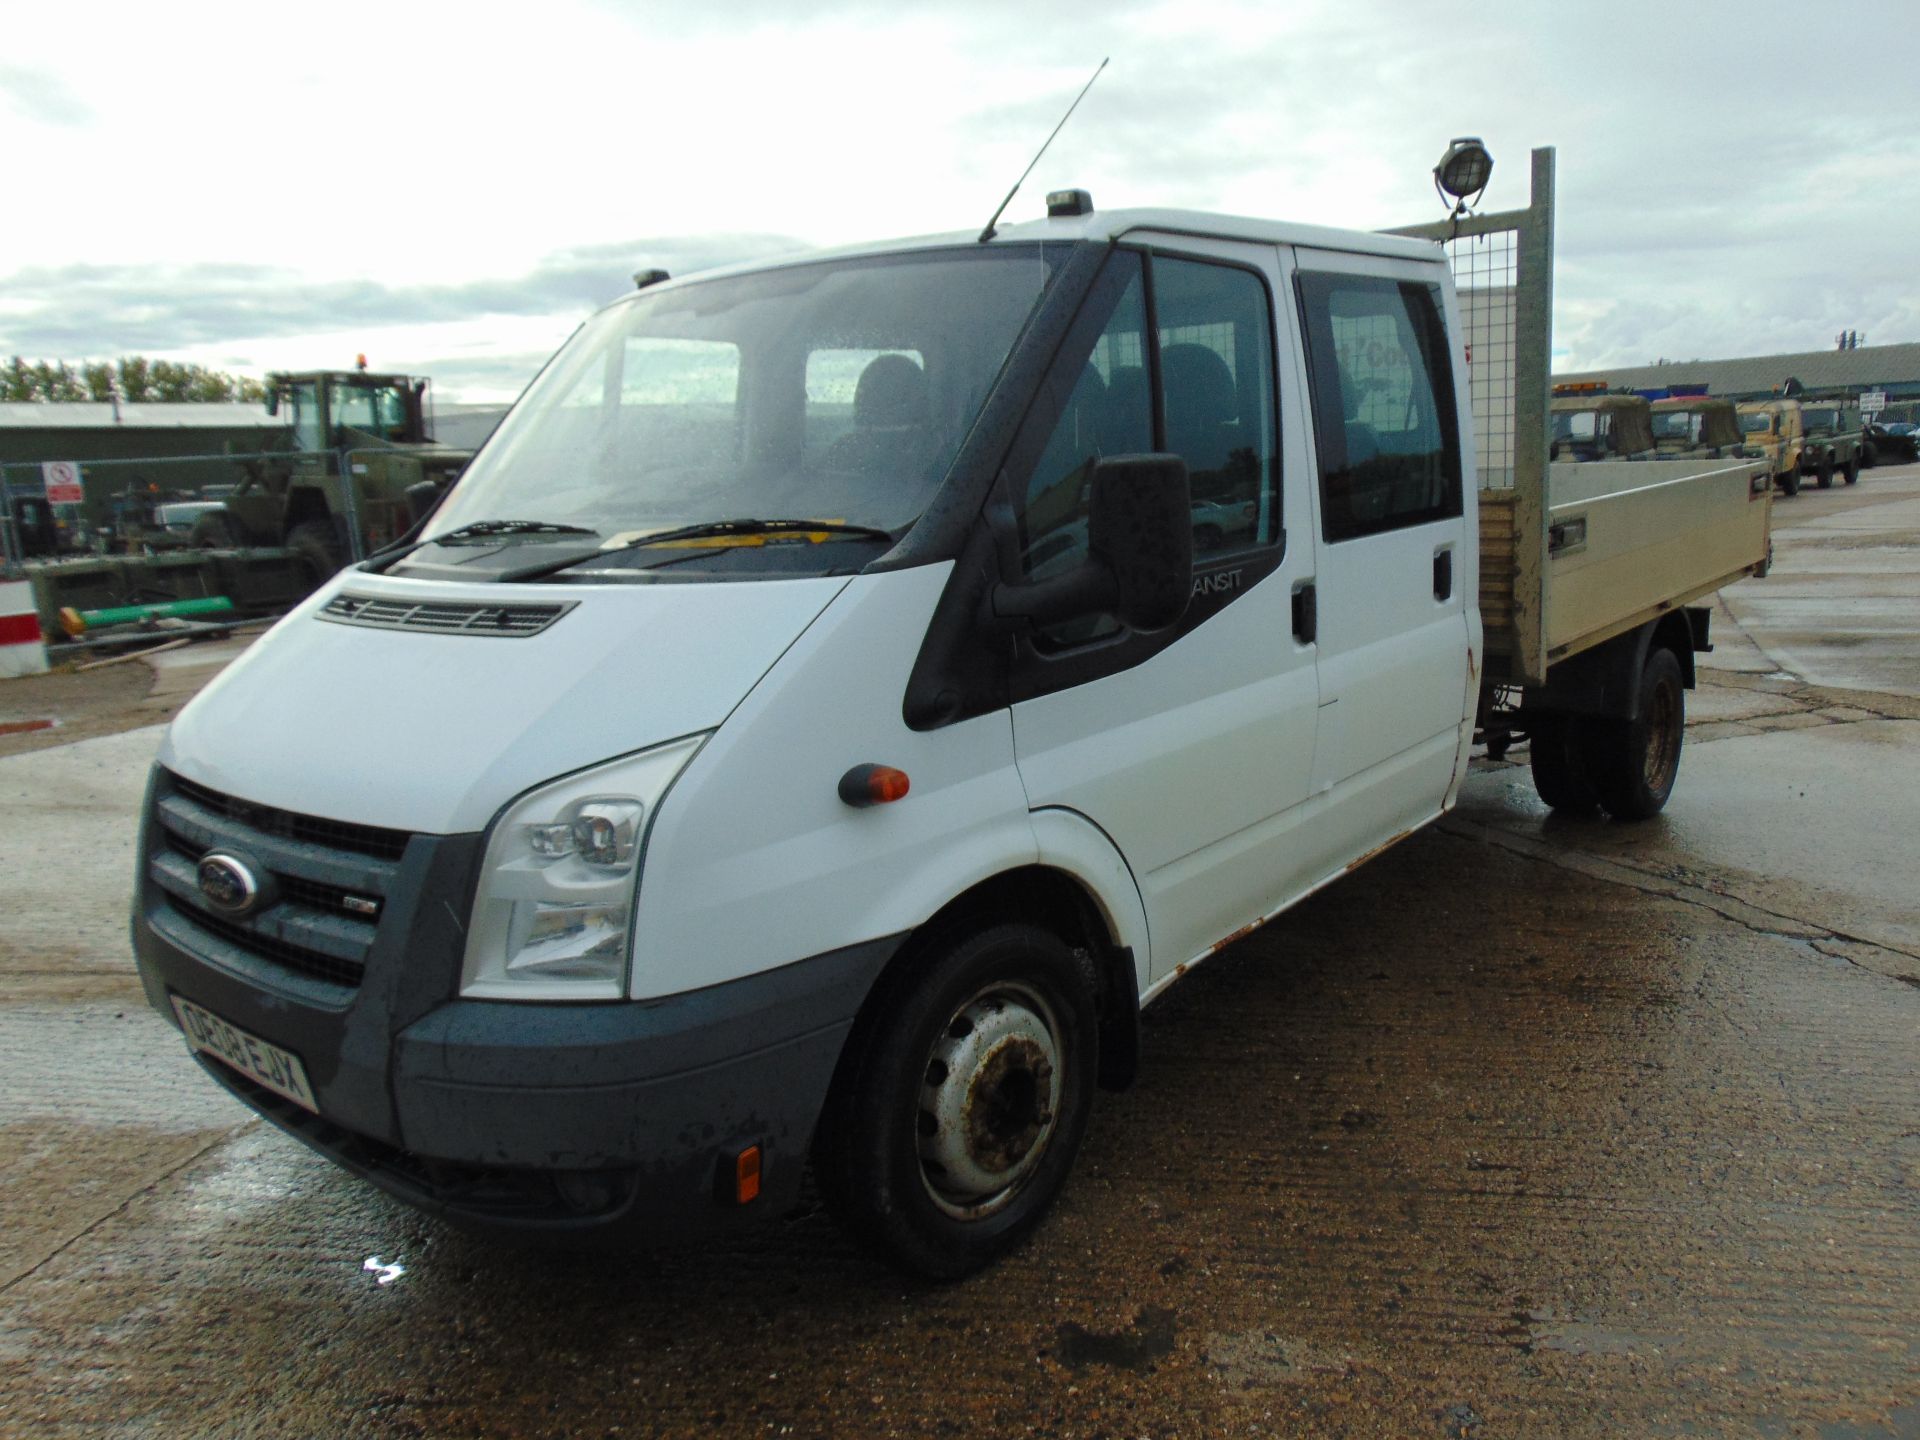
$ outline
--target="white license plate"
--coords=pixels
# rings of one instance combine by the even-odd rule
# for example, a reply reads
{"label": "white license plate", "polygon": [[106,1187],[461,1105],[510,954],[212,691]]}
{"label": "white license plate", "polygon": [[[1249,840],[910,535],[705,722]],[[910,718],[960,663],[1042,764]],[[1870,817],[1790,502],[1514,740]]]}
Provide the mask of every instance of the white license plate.
{"label": "white license plate", "polygon": [[313,1112],[319,1111],[299,1057],[233,1025],[196,1004],[174,995],[171,1002],[190,1046],[211,1055],[265,1087]]}

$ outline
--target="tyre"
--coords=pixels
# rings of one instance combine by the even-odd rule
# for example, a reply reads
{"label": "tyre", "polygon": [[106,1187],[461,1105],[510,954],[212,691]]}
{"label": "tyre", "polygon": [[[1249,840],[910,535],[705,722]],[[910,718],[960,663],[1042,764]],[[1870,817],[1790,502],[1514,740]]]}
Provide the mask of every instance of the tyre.
{"label": "tyre", "polygon": [[1822,462],[1818,471],[1817,480],[1819,488],[1828,489],[1832,488],[1834,473],[1834,464],[1831,457],[1827,457]]}
{"label": "tyre", "polygon": [[1857,484],[1862,464],[1861,459],[1857,456],[1848,462],[1844,470],[1844,480],[1847,485]]}
{"label": "tyre", "polygon": [[1789,497],[1797,496],[1801,487],[1801,473],[1797,466],[1794,470],[1787,471],[1781,478],[1781,487],[1785,495]]}
{"label": "tyre", "polygon": [[1679,659],[1667,648],[1651,650],[1642,672],[1638,712],[1632,720],[1592,721],[1585,746],[1588,774],[1603,808],[1617,821],[1635,821],[1650,818],[1665,806],[1677,778],[1685,726],[1684,681]]}
{"label": "tyre", "polygon": [[827,1206],[850,1236],[903,1269],[937,1280],[953,1280],[980,1268],[1018,1245],[1039,1223],[1062,1187],[1084,1134],[1097,1078],[1097,1015],[1083,960],[1057,936],[1033,925],[1004,924],[936,941],[918,957],[903,957],[857,1024],[822,1117],[814,1151],[816,1177]]}
{"label": "tyre", "polygon": [[1530,718],[1529,742],[1532,775],[1537,793],[1550,808],[1565,813],[1591,814],[1599,805],[1598,795],[1586,777],[1585,760],[1579,741],[1580,722],[1577,717],[1549,714]]}
{"label": "tyre", "polygon": [[311,571],[316,583],[327,580],[347,562],[331,522],[312,519],[296,525],[288,533],[286,544]]}
{"label": "tyre", "polygon": [[190,544],[196,548],[227,549],[238,548],[241,543],[238,527],[231,515],[223,511],[209,511],[199,516],[194,522],[190,537]]}

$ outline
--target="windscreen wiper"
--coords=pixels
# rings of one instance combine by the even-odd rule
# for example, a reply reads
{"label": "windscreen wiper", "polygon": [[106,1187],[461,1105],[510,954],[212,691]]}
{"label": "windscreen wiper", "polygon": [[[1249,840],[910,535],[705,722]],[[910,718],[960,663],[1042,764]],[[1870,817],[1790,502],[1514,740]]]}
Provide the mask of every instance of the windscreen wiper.
{"label": "windscreen wiper", "polygon": [[599,533],[591,528],[555,522],[504,519],[478,521],[404,546],[389,552],[378,552],[362,567],[369,573],[383,573],[401,559],[430,544],[441,544],[452,541],[500,536],[544,534],[575,534],[594,535]]}
{"label": "windscreen wiper", "polygon": [[602,548],[506,572],[494,578],[503,583],[536,580],[560,572],[600,556],[688,540],[823,532],[837,536],[893,541],[894,533],[880,528],[837,521],[802,519],[759,519],[745,518],[704,522],[639,536],[611,548]]}

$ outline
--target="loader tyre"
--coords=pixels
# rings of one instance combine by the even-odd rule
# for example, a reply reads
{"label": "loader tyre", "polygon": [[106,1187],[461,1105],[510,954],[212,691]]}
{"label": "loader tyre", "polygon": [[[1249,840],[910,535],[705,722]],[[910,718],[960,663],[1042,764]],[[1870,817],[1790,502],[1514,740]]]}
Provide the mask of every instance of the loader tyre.
{"label": "loader tyre", "polygon": [[1529,728],[1532,777],[1538,794],[1551,809],[1568,814],[1590,814],[1599,806],[1599,796],[1586,776],[1586,761],[1580,741],[1581,719],[1573,716],[1546,714],[1531,718]]}
{"label": "loader tyre", "polygon": [[822,1116],[814,1147],[814,1171],[827,1206],[850,1236],[902,1269],[936,1280],[952,1280],[976,1270],[1018,1245],[1039,1223],[1064,1184],[1086,1128],[1097,1079],[1097,1017],[1090,979],[1074,950],[1050,931],[1023,922],[929,936],[924,949],[900,957],[856,1024]]}
{"label": "loader tyre", "polygon": [[238,548],[241,543],[238,528],[232,516],[224,511],[209,511],[199,516],[194,522],[190,537],[190,543],[194,548],[223,549]]}
{"label": "loader tyre", "polygon": [[323,582],[339,570],[347,561],[331,523],[314,519],[294,526],[287,536],[287,545],[310,571],[316,584]]}
{"label": "loader tyre", "polygon": [[1637,821],[1652,817],[1664,807],[1676,781],[1684,737],[1684,683],[1680,663],[1672,651],[1658,647],[1649,653],[1642,672],[1638,712],[1631,720],[1591,720],[1585,747],[1588,771],[1602,807],[1617,821]]}

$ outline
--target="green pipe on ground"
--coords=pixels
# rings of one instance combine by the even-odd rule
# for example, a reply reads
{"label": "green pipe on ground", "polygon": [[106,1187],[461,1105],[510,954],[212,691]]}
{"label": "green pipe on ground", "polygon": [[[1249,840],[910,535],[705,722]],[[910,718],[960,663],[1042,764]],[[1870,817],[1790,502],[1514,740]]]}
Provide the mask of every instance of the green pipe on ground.
{"label": "green pipe on ground", "polygon": [[223,595],[158,603],[84,610],[62,609],[59,614],[62,629],[70,636],[77,636],[97,627],[140,622],[162,618],[183,618],[232,614],[236,612],[232,600]]}

